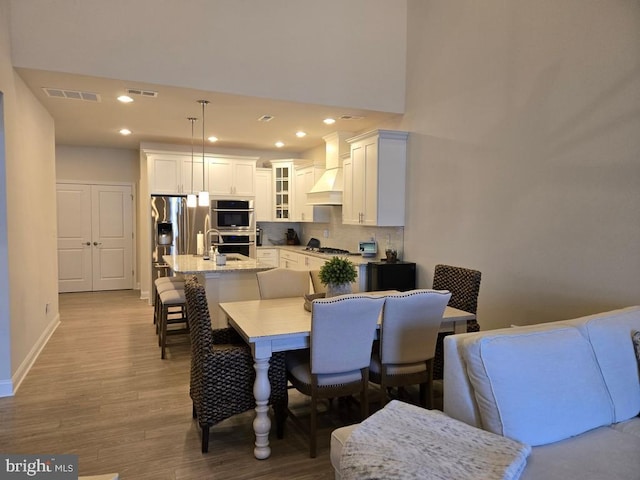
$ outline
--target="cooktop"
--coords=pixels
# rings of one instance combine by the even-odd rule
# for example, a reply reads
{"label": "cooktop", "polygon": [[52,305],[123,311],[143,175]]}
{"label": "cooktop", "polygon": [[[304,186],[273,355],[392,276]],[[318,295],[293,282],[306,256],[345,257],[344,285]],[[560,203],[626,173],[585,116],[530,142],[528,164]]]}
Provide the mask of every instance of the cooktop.
{"label": "cooktop", "polygon": [[319,253],[327,254],[350,255],[359,255],[359,253],[353,253],[343,249],[328,247],[312,247],[306,246],[305,250],[314,252]]}

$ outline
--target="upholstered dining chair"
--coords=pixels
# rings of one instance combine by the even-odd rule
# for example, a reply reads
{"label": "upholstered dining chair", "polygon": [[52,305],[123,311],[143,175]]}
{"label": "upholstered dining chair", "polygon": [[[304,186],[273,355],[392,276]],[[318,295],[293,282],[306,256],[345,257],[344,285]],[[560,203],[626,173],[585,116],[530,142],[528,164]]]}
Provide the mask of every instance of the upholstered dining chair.
{"label": "upholstered dining chair", "polygon": [[433,361],[438,334],[445,309],[451,297],[451,292],[422,289],[387,296],[384,306],[379,338],[374,344],[369,371],[370,381],[380,385],[383,406],[387,400],[387,388],[392,387],[402,387],[420,384],[420,402],[423,407],[433,408]]}
{"label": "upholstered dining chair", "polygon": [[[313,300],[311,321],[310,346],[309,350],[298,350],[287,352],[286,360],[288,379],[297,390],[311,398],[311,407],[309,429],[309,449],[312,459],[316,456],[317,405],[318,399],[324,399],[359,394],[362,420],[368,416],[368,391],[369,367],[372,345],[379,317],[385,300],[384,297],[373,297],[362,294]],[[302,422],[289,412],[292,419],[304,429]]]}
{"label": "upholstered dining chair", "polygon": [[[250,348],[232,328],[212,329],[204,286],[199,283],[196,276],[191,276],[185,284],[185,291],[190,324],[191,350],[190,394],[193,404],[193,418],[197,419],[202,431],[202,453],[208,452],[209,428],[227,418],[254,408],[253,386],[255,377],[254,363]],[[288,396],[284,352],[274,354],[270,362],[268,374],[271,387],[270,404],[274,407],[278,438],[282,438],[287,412],[287,402]]]}
{"label": "upholstered dining chair", "polygon": [[282,268],[277,268],[256,273],[260,296],[261,299],[268,299],[294,297],[302,297],[310,292],[310,276],[308,271]]}
{"label": "upholstered dining chair", "polygon": [[[476,314],[481,280],[481,272],[477,270],[442,264],[436,264],[434,271],[433,285],[432,288],[436,290],[446,290],[450,291],[452,295],[449,302],[449,306],[471,313]],[[434,379],[442,379],[443,365],[443,338],[450,333],[440,333],[436,347],[436,355],[434,359]],[[476,332],[480,330],[480,326],[476,320],[467,321],[467,332]]]}

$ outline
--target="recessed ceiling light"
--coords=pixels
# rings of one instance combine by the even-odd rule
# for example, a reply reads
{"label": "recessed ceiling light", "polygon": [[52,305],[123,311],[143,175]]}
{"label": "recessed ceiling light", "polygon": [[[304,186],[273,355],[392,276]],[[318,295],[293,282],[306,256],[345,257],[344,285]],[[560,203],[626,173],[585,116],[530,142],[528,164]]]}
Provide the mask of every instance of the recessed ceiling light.
{"label": "recessed ceiling light", "polygon": [[125,135],[126,136],[131,134],[132,132],[128,129],[124,128],[119,131],[119,132],[121,135]]}
{"label": "recessed ceiling light", "polygon": [[302,131],[298,131],[297,130],[296,135],[298,138],[302,138],[306,136],[306,132]]}
{"label": "recessed ceiling light", "polygon": [[277,141],[276,143],[275,141],[275,146],[278,148],[282,148],[284,145],[285,144],[281,141]]}
{"label": "recessed ceiling light", "polygon": [[209,136],[208,139],[209,142],[214,143],[218,141],[218,138],[215,136]]}
{"label": "recessed ceiling light", "polygon": [[328,125],[331,125],[335,123],[335,119],[331,118],[327,118],[323,120],[323,124],[324,123]]}
{"label": "recessed ceiling light", "polygon": [[117,97],[117,100],[123,103],[130,103],[134,101],[135,100],[131,97],[127,95],[122,95]]}

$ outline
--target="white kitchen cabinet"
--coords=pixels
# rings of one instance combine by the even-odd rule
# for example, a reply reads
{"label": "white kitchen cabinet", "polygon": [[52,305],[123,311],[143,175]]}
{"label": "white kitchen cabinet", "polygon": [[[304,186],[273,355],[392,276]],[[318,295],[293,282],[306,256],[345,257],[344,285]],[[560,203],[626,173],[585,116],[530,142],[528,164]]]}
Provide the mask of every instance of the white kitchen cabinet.
{"label": "white kitchen cabinet", "polygon": [[320,222],[327,223],[330,219],[330,207],[324,206],[307,205],[307,194],[313,187],[324,171],[324,168],[314,165],[307,165],[309,166],[294,167],[294,174],[295,206],[292,217],[293,221],[300,222]]}
{"label": "white kitchen cabinet", "polygon": [[240,158],[233,158],[213,156],[207,157],[208,167],[208,192],[213,196],[246,197],[255,197],[255,184],[256,164],[257,158],[250,157]]}
{"label": "white kitchen cabinet", "polygon": [[343,161],[343,174],[344,182],[342,214],[344,224],[355,224],[371,226],[403,226],[405,211],[405,189],[407,132],[384,130],[376,130],[346,140],[351,144],[351,156]]}
{"label": "white kitchen cabinet", "polygon": [[305,269],[310,270],[318,270],[324,265],[327,260],[325,259],[320,258],[308,255],[304,255],[304,265]]}
{"label": "white kitchen cabinet", "polygon": [[[203,180],[203,165],[202,156],[198,157],[194,156],[192,163],[190,155],[187,159],[183,157],[182,162],[182,191],[179,193],[193,193],[198,194],[200,191],[209,189],[208,188],[207,184],[206,171]],[[203,181],[205,182],[203,186]]]}
{"label": "white kitchen cabinet", "polygon": [[293,189],[293,160],[271,160],[273,180],[273,189],[272,193],[273,199],[272,209],[273,212],[272,221],[283,221],[288,222],[292,221],[292,216],[293,198],[294,194]]}
{"label": "white kitchen cabinet", "polygon": [[149,175],[149,188],[151,194],[178,194],[182,193],[182,175],[183,177],[182,166],[183,159],[181,155],[176,155],[157,153],[147,153],[147,164]]}
{"label": "white kitchen cabinet", "polygon": [[274,267],[279,267],[279,260],[278,249],[272,248],[257,248],[256,255],[257,259],[260,263],[264,263],[270,265]]}
{"label": "white kitchen cabinet", "polygon": [[272,221],[273,215],[273,176],[271,168],[257,168],[256,171],[255,182],[256,186],[255,191],[255,196],[254,209],[256,222],[265,221],[263,222],[268,222]]}
{"label": "white kitchen cabinet", "polygon": [[179,151],[167,151],[142,149],[147,159],[147,166],[150,194],[180,194],[197,193],[202,190],[207,190],[212,195],[231,197],[255,197],[255,174],[257,157],[223,157],[209,154],[205,154],[204,173],[202,155],[193,155],[193,164],[191,152]]}
{"label": "white kitchen cabinet", "polygon": [[294,252],[287,250],[281,249],[279,253],[279,264],[280,268],[285,268],[299,270],[306,270],[304,263],[304,255]]}

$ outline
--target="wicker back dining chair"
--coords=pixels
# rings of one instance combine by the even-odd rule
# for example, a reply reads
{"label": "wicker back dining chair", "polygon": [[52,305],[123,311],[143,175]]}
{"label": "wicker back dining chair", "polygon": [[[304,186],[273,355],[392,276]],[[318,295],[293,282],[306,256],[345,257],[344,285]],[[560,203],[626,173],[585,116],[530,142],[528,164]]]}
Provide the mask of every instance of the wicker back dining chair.
{"label": "wicker back dining chair", "polygon": [[[311,397],[311,407],[309,429],[309,438],[310,457],[316,457],[317,404],[319,399],[328,399],[356,394],[360,395],[361,416],[363,420],[368,416],[368,373],[372,346],[379,317],[385,301],[384,297],[373,297],[362,294],[356,294],[313,300],[312,307],[310,345],[309,350],[296,350],[287,352],[287,371],[289,380],[295,388],[303,394]],[[289,412],[292,419],[304,429],[302,422]]]}
{"label": "wicker back dining chair", "polygon": [[[252,409],[256,406],[253,391],[255,374],[253,357],[250,348],[232,328],[212,329],[204,286],[199,283],[196,276],[191,276],[185,284],[185,291],[190,324],[191,352],[190,394],[193,404],[193,418],[197,419],[202,431],[202,453],[208,452],[209,428],[214,425],[232,416]],[[271,359],[268,374],[271,387],[270,403],[273,407],[276,416],[277,436],[282,439],[284,424],[287,414],[287,385],[284,352],[275,353]]]}
{"label": "wicker back dining chair", "polygon": [[[434,270],[433,289],[438,290],[449,290],[451,293],[451,298],[448,304],[450,306],[471,313],[476,314],[481,280],[481,271],[442,264],[437,264]],[[434,379],[442,379],[443,365],[443,337],[451,333],[440,333],[436,347],[436,355],[434,359]],[[480,330],[480,326],[476,320],[471,320],[467,322],[467,332],[476,332]]]}
{"label": "wicker back dining chair", "polygon": [[369,371],[370,381],[380,385],[382,405],[387,402],[387,389],[391,387],[401,387],[420,384],[420,402],[423,407],[433,408],[433,361],[439,331],[445,309],[451,296],[451,292],[421,289],[387,296],[384,306],[379,338],[374,344]]}

